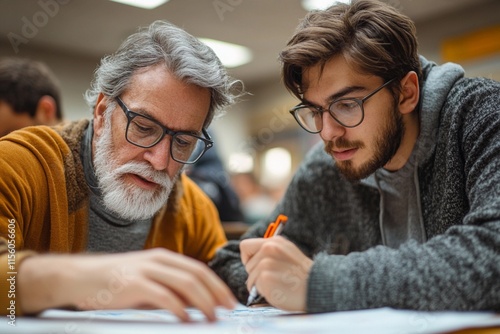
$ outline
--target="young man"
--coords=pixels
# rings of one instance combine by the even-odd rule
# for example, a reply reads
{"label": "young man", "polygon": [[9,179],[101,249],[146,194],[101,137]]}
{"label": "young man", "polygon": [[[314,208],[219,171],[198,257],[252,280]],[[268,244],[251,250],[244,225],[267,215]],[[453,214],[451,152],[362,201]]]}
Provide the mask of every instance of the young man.
{"label": "young man", "polygon": [[[414,24],[408,18],[382,2],[363,0],[348,4],[337,4],[326,10],[309,13],[281,54],[285,86],[302,102],[290,111],[304,130],[320,135],[324,142],[309,153],[271,217],[248,232],[240,243],[230,243],[218,253],[211,265],[230,286],[241,302],[245,302],[250,288],[254,286],[269,303],[279,308],[312,312],[388,307],[423,310],[500,310],[500,106],[500,83],[491,80],[465,78],[462,67],[449,63],[439,66],[418,55]],[[261,239],[268,225],[279,213],[289,216],[282,235],[269,239]]]}
{"label": "young man", "polygon": [[44,63],[28,59],[18,58],[4,58],[0,60],[0,118],[2,121],[0,124],[0,137],[23,127],[35,125],[54,125],[58,123],[62,120],[62,111],[60,99],[60,91],[58,83],[54,75]]}
{"label": "young man", "polygon": [[[217,305],[232,307],[235,301],[229,289],[205,264],[226,241],[215,207],[197,186],[182,173],[184,164],[194,163],[213,144],[205,130],[218,112],[235,100],[233,87],[237,82],[230,78],[213,51],[184,31],[166,22],[156,21],[148,28],[130,36],[114,54],[104,58],[86,95],[87,101],[93,111],[93,118],[55,127],[34,127],[13,132],[0,140],[0,277],[2,287],[0,298],[2,313],[33,314],[48,308],[69,307],[80,309],[97,309],[151,307],[168,309],[185,321],[188,317],[184,309],[188,305],[201,309],[211,321],[215,318],[214,309]],[[191,154],[197,145],[203,146],[196,157]]]}

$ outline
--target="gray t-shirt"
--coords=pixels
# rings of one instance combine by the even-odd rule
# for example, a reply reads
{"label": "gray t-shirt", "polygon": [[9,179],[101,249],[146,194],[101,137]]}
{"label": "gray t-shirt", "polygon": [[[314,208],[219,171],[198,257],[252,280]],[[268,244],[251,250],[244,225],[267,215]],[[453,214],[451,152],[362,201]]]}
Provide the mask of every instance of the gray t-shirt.
{"label": "gray t-shirt", "polygon": [[[379,219],[382,239],[383,244],[389,247],[397,249],[402,244],[411,239],[421,243],[426,241],[426,235],[422,217],[417,170],[415,165],[411,163],[407,163],[403,168],[395,172],[391,172],[384,169],[380,169],[361,182],[378,189],[380,196],[380,215]],[[414,149],[414,153],[418,150]]]}

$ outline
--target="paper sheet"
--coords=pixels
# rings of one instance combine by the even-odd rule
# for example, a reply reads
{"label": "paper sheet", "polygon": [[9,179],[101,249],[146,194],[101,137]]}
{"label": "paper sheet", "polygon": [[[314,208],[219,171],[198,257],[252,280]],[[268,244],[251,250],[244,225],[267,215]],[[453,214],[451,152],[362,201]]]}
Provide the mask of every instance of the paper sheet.
{"label": "paper sheet", "polygon": [[106,333],[135,334],[178,333],[213,334],[294,333],[320,333],[351,334],[355,333],[386,334],[429,334],[442,333],[467,328],[500,326],[500,316],[486,312],[424,312],[397,310],[386,308],[368,310],[314,314],[294,314],[278,310],[272,307],[250,308],[240,305],[234,310],[230,311],[222,309],[217,310],[218,321],[214,323],[207,323],[202,313],[196,309],[187,309],[193,321],[189,323],[180,323],[174,315],[164,310],[105,310],[76,312],[59,310],[47,310],[36,318],[22,318],[17,319],[15,328],[7,325],[7,321],[0,322],[0,333],[32,333],[69,334],[73,333],[84,334],[90,333],[95,334]]}

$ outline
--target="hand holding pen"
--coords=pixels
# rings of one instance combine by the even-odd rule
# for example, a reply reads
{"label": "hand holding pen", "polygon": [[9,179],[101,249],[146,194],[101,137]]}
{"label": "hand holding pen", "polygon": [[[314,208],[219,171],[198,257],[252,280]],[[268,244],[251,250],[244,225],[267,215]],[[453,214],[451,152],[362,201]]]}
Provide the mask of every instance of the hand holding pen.
{"label": "hand holding pen", "polygon": [[[280,214],[277,218],[275,222],[274,222],[269,225],[263,238],[269,238],[280,234],[282,230],[288,219],[285,215]],[[256,286],[254,285],[250,291],[248,300],[247,301],[247,306],[251,305],[252,304],[256,301],[259,296]]]}
{"label": "hand holding pen", "polygon": [[292,241],[278,235],[283,229],[286,216],[282,216],[269,226],[264,238],[251,238],[240,241],[241,259],[248,274],[247,287],[249,291],[257,290],[253,287],[258,286],[258,292],[251,293],[251,295],[264,297],[267,302],[275,307],[290,311],[306,311],[307,282],[313,261],[303,253]]}

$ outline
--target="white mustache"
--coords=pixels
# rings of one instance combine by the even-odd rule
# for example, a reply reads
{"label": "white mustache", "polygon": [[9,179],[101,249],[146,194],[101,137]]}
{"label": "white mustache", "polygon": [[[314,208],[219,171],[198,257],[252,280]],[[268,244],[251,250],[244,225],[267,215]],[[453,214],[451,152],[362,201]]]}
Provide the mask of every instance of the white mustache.
{"label": "white mustache", "polygon": [[139,162],[129,162],[122,165],[115,169],[114,174],[118,176],[129,173],[134,174],[158,184],[164,187],[171,187],[172,181],[166,173],[164,172],[153,170],[148,164]]}

